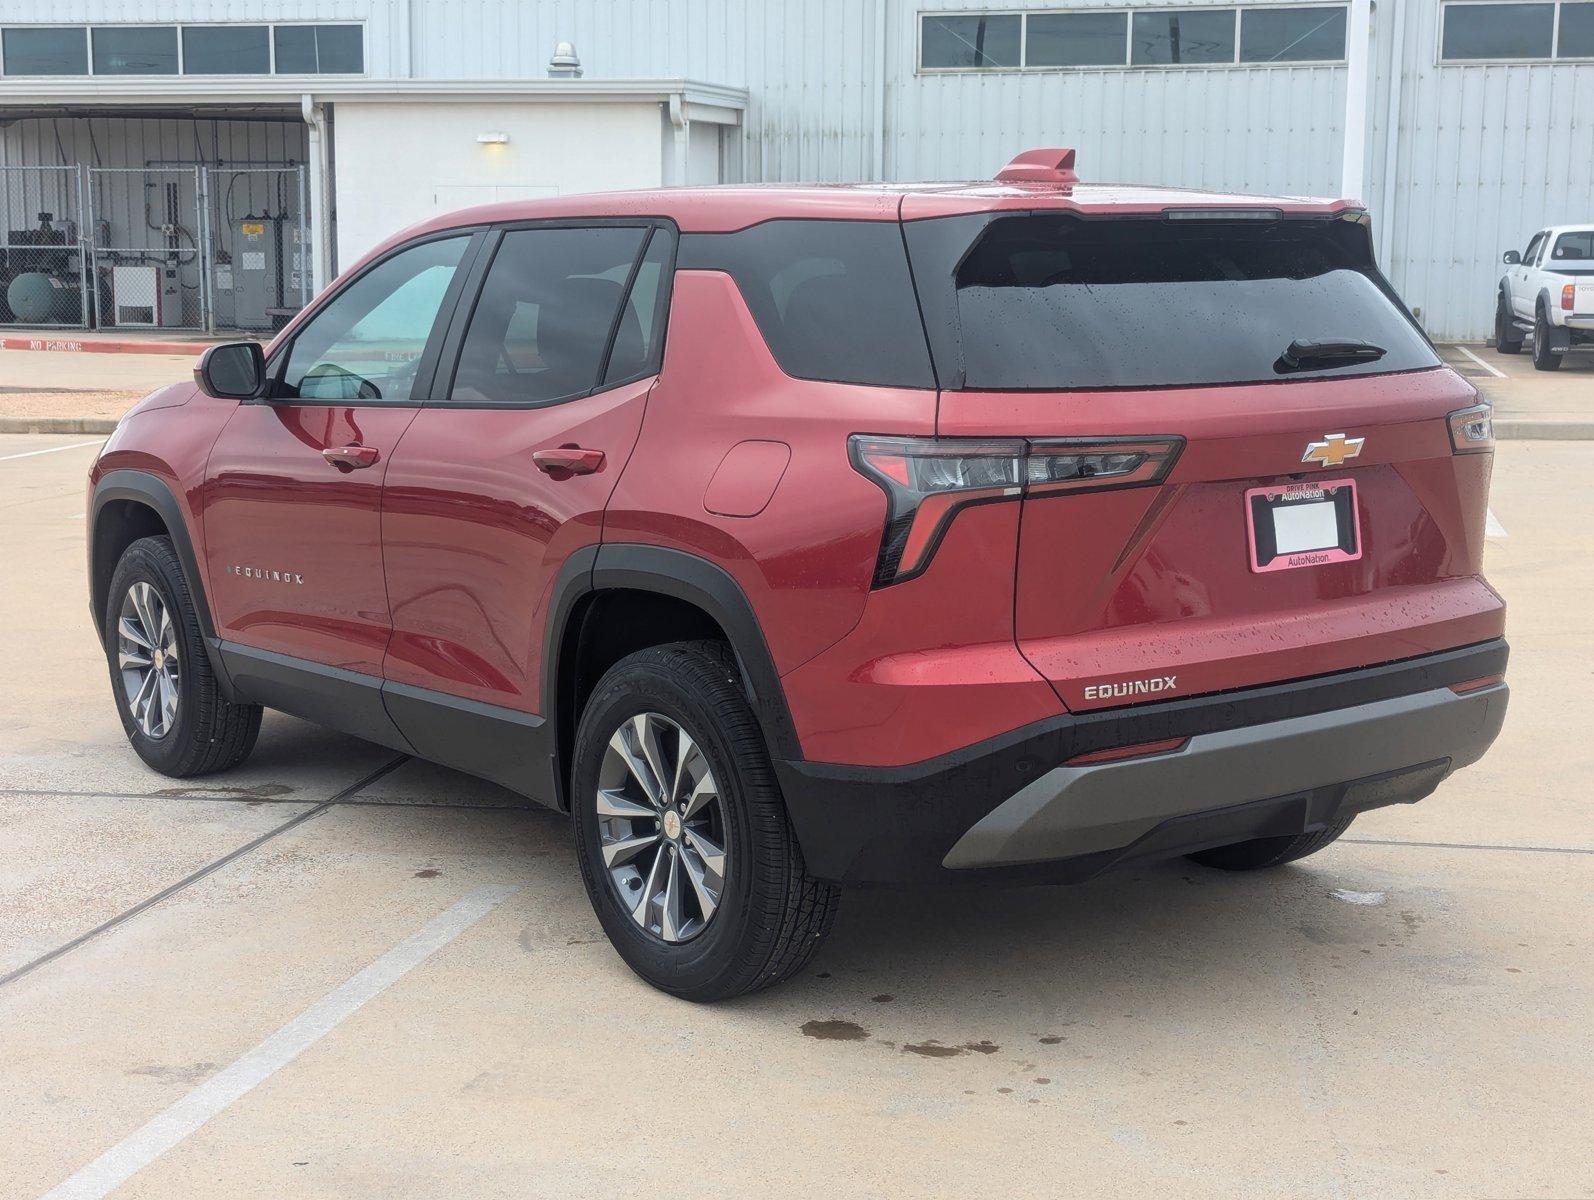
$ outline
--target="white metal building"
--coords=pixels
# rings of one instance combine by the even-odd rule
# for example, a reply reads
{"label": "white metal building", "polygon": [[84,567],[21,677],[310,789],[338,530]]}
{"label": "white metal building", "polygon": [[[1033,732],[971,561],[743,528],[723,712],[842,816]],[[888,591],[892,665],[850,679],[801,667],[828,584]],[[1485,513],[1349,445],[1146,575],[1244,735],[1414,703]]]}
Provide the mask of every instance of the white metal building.
{"label": "white metal building", "polygon": [[[247,324],[241,272],[264,216],[279,273],[263,308],[279,319],[302,293],[397,228],[427,213],[493,198],[690,181],[988,178],[1017,148],[1074,145],[1083,177],[1269,192],[1356,195],[1371,207],[1384,267],[1436,338],[1482,338],[1489,331],[1499,255],[1547,224],[1594,219],[1594,0],[1159,0],[1042,0],[987,6],[964,0],[287,0],[8,0],[0,20],[0,155],[8,261],[0,286],[52,246],[86,244],[78,269],[82,322],[115,320],[117,307],[86,299],[122,266],[123,289],[160,267],[186,299],[181,323]],[[59,297],[75,296],[60,254],[50,251]],[[41,197],[58,232],[42,238],[31,230]]]}

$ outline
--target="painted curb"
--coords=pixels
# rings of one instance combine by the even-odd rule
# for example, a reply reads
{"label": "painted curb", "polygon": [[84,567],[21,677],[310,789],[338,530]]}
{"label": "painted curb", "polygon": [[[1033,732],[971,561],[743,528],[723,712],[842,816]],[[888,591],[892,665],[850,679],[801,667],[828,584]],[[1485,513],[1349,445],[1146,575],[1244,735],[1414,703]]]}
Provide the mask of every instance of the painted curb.
{"label": "painted curb", "polygon": [[0,338],[0,349],[11,350],[80,353],[122,353],[179,356],[200,355],[216,342],[198,342],[130,340],[126,341],[53,337],[26,337],[8,336]]}

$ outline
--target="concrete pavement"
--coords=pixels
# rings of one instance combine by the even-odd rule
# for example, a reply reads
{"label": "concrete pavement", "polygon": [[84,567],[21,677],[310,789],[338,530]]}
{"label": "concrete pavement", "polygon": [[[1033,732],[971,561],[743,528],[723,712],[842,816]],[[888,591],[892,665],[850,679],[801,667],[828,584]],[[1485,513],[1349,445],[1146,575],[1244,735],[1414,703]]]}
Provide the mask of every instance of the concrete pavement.
{"label": "concrete pavement", "polygon": [[[604,942],[581,888],[565,821],[486,784],[279,716],[268,716],[259,750],[238,772],[182,783],[148,773],[125,746],[86,609],[82,544],[83,474],[94,451],[79,438],[0,437],[0,662],[0,977],[67,949],[0,988],[0,1195],[33,1198],[73,1178],[82,1196],[515,1197],[537,1194],[1009,1195],[1582,1196],[1594,1189],[1587,1114],[1594,1109],[1594,971],[1589,920],[1594,864],[1587,781],[1594,768],[1590,559],[1578,553],[1594,503],[1594,444],[1522,442],[1503,445],[1497,461],[1488,570],[1511,604],[1513,708],[1498,746],[1420,805],[1369,813],[1329,851],[1269,875],[1231,876],[1182,862],[1133,870],[1076,888],[848,893],[834,938],[805,976],[776,991],[709,1009],[673,1002],[635,981]],[[472,923],[415,957],[415,935],[488,887],[498,899]],[[352,986],[406,945],[414,962],[379,992]],[[214,1114],[164,1149],[159,1131],[212,1107]],[[306,1045],[304,1013],[326,1018]]]}

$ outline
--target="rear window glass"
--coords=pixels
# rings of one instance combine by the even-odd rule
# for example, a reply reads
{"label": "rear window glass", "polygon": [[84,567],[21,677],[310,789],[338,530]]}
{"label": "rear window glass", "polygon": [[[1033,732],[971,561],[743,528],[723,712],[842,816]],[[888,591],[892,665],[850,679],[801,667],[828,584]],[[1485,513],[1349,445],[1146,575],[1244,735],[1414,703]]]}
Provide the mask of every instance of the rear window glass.
{"label": "rear window glass", "polygon": [[927,388],[936,386],[899,226],[895,221],[772,220],[732,234],[690,234],[681,236],[680,267],[727,271],[734,279],[772,354],[786,374],[806,379],[884,386]]}
{"label": "rear window glass", "polygon": [[1594,259],[1594,230],[1582,230],[1560,234],[1557,238],[1551,253],[1551,260],[1587,260]]}
{"label": "rear window glass", "polygon": [[[1121,218],[1086,220],[1066,215],[990,216],[912,222],[905,226],[942,385],[995,390],[1076,389],[1220,384],[1423,369],[1439,364],[1431,348],[1373,267],[1365,227],[1346,220]],[[1282,361],[1295,341],[1366,345],[1382,350],[1378,358]]]}

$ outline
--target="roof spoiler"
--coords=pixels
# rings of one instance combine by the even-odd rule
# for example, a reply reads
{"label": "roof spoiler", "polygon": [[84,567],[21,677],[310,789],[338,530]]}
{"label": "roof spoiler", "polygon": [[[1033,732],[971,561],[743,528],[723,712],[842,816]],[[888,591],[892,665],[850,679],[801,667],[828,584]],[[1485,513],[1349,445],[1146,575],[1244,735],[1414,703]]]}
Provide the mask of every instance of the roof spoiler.
{"label": "roof spoiler", "polygon": [[995,177],[997,182],[1012,183],[1026,182],[1060,184],[1072,184],[1079,181],[1074,169],[1076,151],[1072,148],[1039,148],[1023,152],[1013,158]]}

